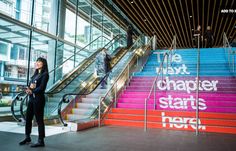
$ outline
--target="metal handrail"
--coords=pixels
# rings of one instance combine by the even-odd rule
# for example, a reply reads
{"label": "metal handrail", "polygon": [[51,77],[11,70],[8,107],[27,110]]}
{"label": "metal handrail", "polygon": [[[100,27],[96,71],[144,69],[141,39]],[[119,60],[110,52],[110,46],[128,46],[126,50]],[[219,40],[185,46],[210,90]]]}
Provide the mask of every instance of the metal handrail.
{"label": "metal handrail", "polygon": [[[12,103],[11,106],[11,110],[13,117],[16,121],[20,122],[19,118],[18,120],[16,116],[15,117],[14,109],[14,105],[18,97],[19,96],[23,94],[25,94],[25,92],[23,91],[13,91],[15,92],[10,92],[13,93],[18,93],[15,98],[14,98]],[[25,118],[23,112],[23,106],[25,99],[25,97],[22,101],[21,99],[20,110],[21,116],[24,120]],[[59,91],[57,92],[52,93],[50,92],[45,92],[45,94],[53,94],[61,92]],[[105,45],[106,46],[112,42],[115,38],[113,38],[110,42]],[[99,49],[96,54],[100,51],[102,50],[100,49]],[[89,65],[88,66],[82,71],[86,70]],[[121,36],[118,38],[122,38],[122,36]],[[9,92],[5,92],[7,93],[11,93],[8,91]],[[112,46],[107,47],[109,48]],[[91,58],[93,56],[92,54]],[[117,35],[116,37],[118,37]]]}
{"label": "metal handrail", "polygon": [[[88,95],[90,94],[97,89],[97,88],[107,77],[108,75],[109,77],[109,73],[107,73],[99,82],[92,91],[91,91],[87,93],[70,93],[64,94],[60,101],[58,105],[58,110],[57,108],[58,112],[59,120],[62,124],[63,126],[67,126],[68,124],[64,122],[63,118],[62,117],[61,111],[62,103],[69,103],[70,101],[70,99],[66,99],[66,96],[71,95],[78,95],[76,96],[82,95],[80,96],[84,95]],[[85,90],[85,91],[86,92],[88,89]],[[91,83],[90,85],[92,85]]]}
{"label": "metal handrail", "polygon": [[[65,98],[68,95],[87,95],[93,92],[97,87],[103,80],[104,79],[106,78],[106,74],[104,77],[95,88],[95,89],[91,91],[91,92],[87,94],[73,93],[68,93],[64,95],[63,96],[60,102],[59,101],[58,109],[59,119],[64,126],[67,126],[67,124],[63,122],[61,115],[61,107],[62,103],[68,103]],[[11,103],[12,109],[12,114],[15,120],[17,120],[19,122],[21,122],[21,120],[18,120],[17,119],[14,113],[13,114],[14,109],[14,105],[16,99],[18,98],[17,96],[20,95],[25,94],[25,92],[20,92],[22,93],[16,94],[18,95],[14,98],[17,98],[15,99],[13,99],[12,105]],[[25,117],[23,113],[23,108],[24,102],[28,95],[27,94],[25,98],[21,100],[20,109],[21,116],[25,121]],[[54,93],[47,93],[47,92],[44,94],[56,94]],[[89,67],[86,67],[83,71],[87,69]]]}
{"label": "metal handrail", "polygon": [[[12,102],[11,105],[11,112],[13,117],[17,122],[21,122],[22,121],[18,118],[17,117],[15,114],[14,105],[15,105],[17,100],[20,99],[21,101],[22,102],[27,96],[26,94],[25,98],[21,99],[23,98],[20,98],[20,96],[25,94],[26,93],[22,92],[20,93],[19,93],[14,97]],[[21,113],[22,106],[21,108],[22,104],[21,106],[22,103],[20,105],[20,112],[22,117],[22,111]]]}
{"label": "metal handrail", "polygon": [[[86,62],[82,62],[78,67],[71,71],[72,72],[67,75],[63,77],[65,78],[69,78],[73,73],[74,75],[74,72],[78,70],[78,68],[82,67],[82,66],[87,64],[87,63],[93,59],[94,59],[95,56],[101,51],[102,51],[103,48],[98,49],[93,55],[91,55],[88,59],[87,57],[84,61]],[[44,94],[54,94],[58,93],[62,91],[62,88],[61,90],[54,92],[47,92]],[[87,67],[83,69],[83,71],[87,69],[91,64],[90,64],[88,65],[87,66]],[[113,41],[114,39],[112,40],[107,44],[103,47],[105,47]],[[71,83],[73,80],[71,80],[71,82],[67,83],[65,87]],[[56,83],[59,85],[63,82],[61,81],[58,82],[60,83]],[[53,89],[54,86],[55,88],[55,85],[53,86],[49,89]],[[108,50],[112,45],[107,48]],[[82,72],[77,75],[78,77]],[[120,38],[122,38],[121,36]]]}
{"label": "metal handrail", "polygon": [[157,75],[154,80],[152,84],[152,86],[149,93],[147,98],[145,98],[144,111],[144,131],[148,130],[147,129],[147,103],[150,99],[152,93],[154,90],[154,111],[156,108],[156,86],[157,80],[159,76],[160,72],[162,72],[162,82],[163,80],[163,66],[166,56],[167,58],[167,69],[168,67],[168,59],[170,56],[170,66],[172,63],[172,55],[175,53],[176,49],[176,37],[175,35],[172,41],[171,47],[170,47],[169,51],[165,52],[164,57],[163,55],[163,60],[162,60],[158,70]]}
{"label": "metal handrail", "polygon": [[[101,116],[101,104],[110,93],[114,87],[117,89],[117,83],[120,78],[124,73],[127,68],[128,72],[128,79],[130,74],[129,71],[130,73],[130,65],[131,61],[135,58],[137,49],[136,49],[132,56],[128,62],[120,73],[117,77],[116,79],[110,88],[104,96],[100,98],[99,103],[99,115],[98,119],[99,117],[98,125],[100,128],[101,124],[101,119],[102,121],[100,114]],[[151,43],[152,39],[153,38],[151,38],[148,43],[149,44]],[[115,91],[115,99],[116,97],[117,93]],[[115,104],[116,102],[116,98],[115,100]],[[146,49],[148,48],[147,46]],[[146,53],[146,50],[145,51]],[[114,101],[113,102],[114,104]],[[107,111],[108,113],[108,110]]]}
{"label": "metal handrail", "polygon": [[50,71],[49,70],[49,74],[56,70],[56,69],[61,67],[63,64],[76,55],[80,52],[84,50],[89,46],[100,38],[102,37],[108,39],[106,40],[110,40],[109,43],[106,44],[105,46],[106,46],[115,39],[121,35],[118,35],[116,36],[111,40],[106,37],[101,35],[101,36],[98,37],[88,44],[74,54],[72,55],[61,63],[60,65],[55,67],[55,68]]}
{"label": "metal handrail", "polygon": [[170,51],[171,52],[169,56],[170,57],[170,61],[172,64],[172,57],[175,53],[176,52],[176,48],[177,40],[176,42],[176,37],[175,34],[171,44]]}
{"label": "metal handrail", "polygon": [[[228,57],[229,70],[231,71],[231,67],[232,69],[233,74],[235,69],[234,64],[234,56],[232,59],[232,63],[231,60],[231,54],[234,54],[232,50],[232,48],[229,42],[225,32],[223,34],[223,47],[225,50],[225,52]],[[228,46],[228,53],[227,51],[226,47],[227,48]]]}
{"label": "metal handrail", "polygon": [[159,76],[160,72],[163,72],[163,66],[166,56],[168,60],[168,58],[169,54],[167,53],[165,53],[163,57],[163,59],[160,65],[158,70],[157,75],[155,78],[153,84],[152,82],[152,86],[147,98],[145,98],[145,102],[143,103],[145,103],[144,110],[144,131],[148,130],[147,129],[147,103],[150,99],[152,93],[154,90],[154,111],[156,108],[156,83]]}
{"label": "metal handrail", "polygon": [[[62,103],[69,103],[70,100],[68,98],[66,101],[65,97],[69,95],[86,95],[91,94],[95,89],[96,91],[96,89],[102,81],[106,79],[106,78],[109,74],[109,73],[105,75],[96,86],[93,90],[88,93],[70,93],[64,94],[61,100],[58,105],[58,109],[59,121],[64,125],[62,126],[67,126],[68,124],[64,122],[64,121],[61,114],[61,109]],[[141,38],[137,39],[136,42],[126,51],[129,52],[136,44],[137,43],[139,42]],[[118,62],[117,60],[117,62],[113,67],[114,69],[114,67]],[[110,91],[109,89],[108,93]]]}
{"label": "metal handrail", "polygon": [[196,34],[195,36],[197,36],[198,42],[197,57],[197,71],[196,82],[197,80],[196,86],[197,84],[196,93],[196,128],[195,132],[197,136],[199,132],[199,77],[200,73],[199,75],[200,69],[200,34]]}
{"label": "metal handrail", "polygon": [[[61,65],[56,67],[49,72],[49,74],[55,70],[60,67],[67,61],[72,57],[76,55],[75,53],[74,55],[73,55],[65,60],[66,61],[63,61]],[[116,36],[111,40],[103,47],[106,47],[108,45],[117,38],[119,38],[119,39],[123,37],[122,35],[118,35]],[[6,91],[8,92],[3,91],[2,93],[21,93],[25,91]],[[96,40],[100,37],[104,37],[105,36],[100,36],[86,46],[82,48],[82,49],[77,52],[77,53],[81,51],[90,45]],[[70,75],[74,73],[75,69],[76,70],[78,69],[76,68],[72,71],[71,72],[71,73],[66,76],[66,75],[63,77],[70,77]],[[94,54],[96,54],[103,49],[101,49],[101,48],[97,50]],[[85,62],[80,62],[82,63],[77,67],[81,66],[81,64],[85,64],[87,63]],[[87,59],[87,61],[91,59],[92,58],[87,58],[83,61],[86,61]],[[55,93],[47,92],[46,91],[46,95],[47,93],[49,94],[53,94]],[[48,88],[51,89],[55,86],[50,87],[52,88]],[[109,49],[112,45],[108,47]],[[93,57],[93,55],[89,56],[92,57]],[[56,93],[58,93],[57,91]]]}

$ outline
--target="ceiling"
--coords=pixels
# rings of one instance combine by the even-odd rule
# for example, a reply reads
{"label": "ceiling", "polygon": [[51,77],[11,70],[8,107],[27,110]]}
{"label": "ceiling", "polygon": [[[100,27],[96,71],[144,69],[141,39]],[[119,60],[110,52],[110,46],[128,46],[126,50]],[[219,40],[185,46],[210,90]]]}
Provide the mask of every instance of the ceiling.
{"label": "ceiling", "polygon": [[[156,34],[158,41],[158,46],[162,48],[166,47],[170,47],[174,35],[178,36],[177,37],[177,48],[185,48],[194,47],[193,35],[197,25],[202,25],[201,34],[205,33],[207,26],[211,26],[214,36],[214,47],[222,46],[222,42],[223,32],[225,32],[230,42],[236,37],[236,0],[112,0],[135,24],[141,31],[150,36]],[[233,12],[224,13],[220,12],[224,9],[227,10],[232,9]],[[202,43],[202,47],[204,47],[206,43]]]}

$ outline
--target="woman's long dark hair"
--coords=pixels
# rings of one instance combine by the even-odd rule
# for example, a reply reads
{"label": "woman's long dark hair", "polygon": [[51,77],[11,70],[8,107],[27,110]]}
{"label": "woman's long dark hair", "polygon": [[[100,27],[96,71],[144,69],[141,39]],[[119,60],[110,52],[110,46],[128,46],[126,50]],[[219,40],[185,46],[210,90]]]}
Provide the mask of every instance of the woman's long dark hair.
{"label": "woman's long dark hair", "polygon": [[[48,67],[47,60],[44,58],[40,57],[35,61],[39,61],[43,63],[43,65],[42,69],[41,74],[46,73],[48,73]],[[38,69],[36,69],[33,76],[31,77],[33,77],[39,73]]]}

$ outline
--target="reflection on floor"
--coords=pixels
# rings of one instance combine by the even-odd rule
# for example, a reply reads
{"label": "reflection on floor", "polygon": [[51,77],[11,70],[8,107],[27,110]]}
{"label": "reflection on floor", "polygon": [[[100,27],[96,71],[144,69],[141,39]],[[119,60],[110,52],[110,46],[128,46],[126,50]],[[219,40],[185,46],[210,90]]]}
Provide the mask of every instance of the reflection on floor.
{"label": "reflection on floor", "polygon": [[[4,132],[8,132],[15,133],[24,134],[25,132],[25,127],[23,126],[18,125],[16,122],[0,122],[0,131]],[[45,132],[46,136],[50,136],[63,133],[71,131],[70,130],[70,129],[58,126],[45,126]],[[32,135],[38,135],[38,127],[33,127],[32,130]]]}

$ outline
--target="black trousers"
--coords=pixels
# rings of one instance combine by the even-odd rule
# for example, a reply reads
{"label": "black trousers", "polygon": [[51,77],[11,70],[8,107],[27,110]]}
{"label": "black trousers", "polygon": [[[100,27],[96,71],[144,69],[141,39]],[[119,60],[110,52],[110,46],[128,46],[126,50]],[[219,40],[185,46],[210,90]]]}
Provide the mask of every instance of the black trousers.
{"label": "black trousers", "polygon": [[38,124],[38,127],[39,139],[43,139],[45,137],[45,133],[44,116],[44,111],[45,101],[41,102],[36,99],[32,98],[31,97],[28,103],[28,106],[26,116],[26,120],[25,133],[26,135],[30,135],[31,134],[32,126],[32,121],[34,116],[35,116],[37,124]]}
{"label": "black trousers", "polygon": [[206,48],[212,48],[213,44],[214,43],[210,40],[207,40]]}

